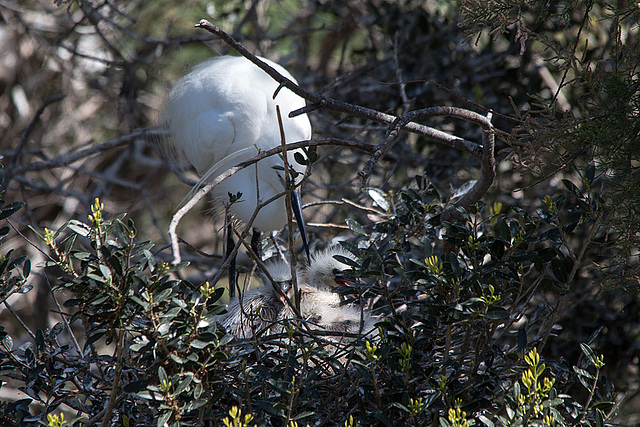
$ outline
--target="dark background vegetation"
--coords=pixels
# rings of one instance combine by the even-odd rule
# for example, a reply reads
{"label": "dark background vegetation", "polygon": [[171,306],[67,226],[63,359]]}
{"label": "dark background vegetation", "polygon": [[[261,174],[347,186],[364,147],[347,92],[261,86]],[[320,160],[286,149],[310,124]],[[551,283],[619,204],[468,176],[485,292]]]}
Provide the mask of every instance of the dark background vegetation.
{"label": "dark background vegetation", "polygon": [[[640,238],[640,87],[639,4],[633,1],[382,1],[124,1],[0,1],[0,155],[2,186],[0,297],[0,415],[7,425],[56,424],[62,411],[68,423],[140,425],[219,423],[235,405],[261,425],[357,425],[466,425],[518,425],[636,425],[640,419],[638,253]],[[160,147],[164,134],[157,121],[168,88],[198,62],[218,54],[236,54],[223,41],[193,25],[205,17],[254,53],[284,64],[304,90],[396,116],[427,107],[454,106],[491,116],[496,132],[496,179],[480,204],[471,206],[456,221],[442,222],[440,215],[480,173],[478,160],[446,144],[406,131],[375,165],[366,184],[359,175],[371,156],[343,146],[323,146],[302,191],[312,244],[317,249],[341,239],[359,256],[360,266],[354,270],[370,307],[387,318],[377,335],[341,344],[338,356],[299,331],[288,336],[245,342],[230,341],[209,322],[220,309],[217,293],[202,285],[218,271],[223,253],[222,222],[207,215],[209,206],[203,202],[179,224],[183,259],[190,265],[173,272],[167,230],[174,211],[195,181],[189,170],[167,161]],[[331,137],[371,144],[381,143],[389,126],[321,108],[309,113],[315,138]],[[467,121],[437,115],[421,122],[481,145],[481,128]],[[536,348],[547,368],[539,378],[555,378],[553,387],[530,393],[521,374],[532,370],[525,357]],[[273,235],[266,254],[284,245]]]}

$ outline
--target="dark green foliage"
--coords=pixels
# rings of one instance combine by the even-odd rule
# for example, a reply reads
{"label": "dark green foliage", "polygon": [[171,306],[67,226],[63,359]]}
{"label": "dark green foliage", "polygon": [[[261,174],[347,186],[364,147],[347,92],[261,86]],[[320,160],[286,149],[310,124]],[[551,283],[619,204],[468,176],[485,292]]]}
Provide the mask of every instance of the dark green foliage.
{"label": "dark green foliage", "polygon": [[[2,362],[4,375],[23,383],[21,390],[45,407],[39,414],[26,412],[18,404],[4,407],[10,420],[43,420],[63,402],[75,410],[78,422],[107,417],[139,425],[194,425],[223,419],[232,406],[241,406],[259,426],[293,422],[314,424],[324,419],[340,424],[352,416],[359,424],[422,425],[442,416],[445,426],[457,419],[448,410],[461,410],[458,415],[506,424],[508,419],[552,419],[569,424],[608,416],[612,397],[605,392],[584,403],[564,395],[578,379],[589,392],[595,392],[598,379],[586,369],[590,365],[602,369],[602,358],[583,345],[588,364],[582,368],[553,364],[552,372],[540,371],[550,382],[537,398],[546,409],[527,413],[533,402],[518,400],[523,390],[524,355],[544,346],[553,325],[546,316],[524,315],[531,310],[550,309],[555,316],[575,280],[574,257],[567,243],[576,230],[592,224],[557,220],[562,217],[589,217],[594,215],[579,189],[567,184],[573,202],[549,200],[548,207],[533,215],[480,205],[465,215],[467,221],[445,224],[447,239],[459,243],[461,252],[443,258],[436,256],[438,238],[426,220],[440,205],[430,192],[403,191],[395,201],[376,192],[379,204],[394,204],[399,214],[371,227],[350,222],[361,238],[343,245],[358,258],[346,276],[357,284],[344,292],[348,299],[374,301],[374,310],[383,316],[376,334],[329,345],[324,336],[312,336],[292,323],[285,334],[238,342],[216,328],[215,316],[225,309],[218,301],[223,289],[172,278],[183,266],[171,267],[155,259],[153,244],[135,242],[136,230],[123,214],[107,221],[101,203],[95,202],[89,224],[73,220],[56,233],[58,244],[49,231],[44,238],[57,257],[47,263],[64,271],[54,291],[70,290],[73,296],[62,303],[71,312],[49,331],[36,330],[34,344],[15,349],[5,346]],[[555,300],[552,307],[537,300],[540,290],[546,288],[548,302]],[[90,244],[82,250],[78,238],[86,238]],[[84,339],[75,339],[81,329]]]}

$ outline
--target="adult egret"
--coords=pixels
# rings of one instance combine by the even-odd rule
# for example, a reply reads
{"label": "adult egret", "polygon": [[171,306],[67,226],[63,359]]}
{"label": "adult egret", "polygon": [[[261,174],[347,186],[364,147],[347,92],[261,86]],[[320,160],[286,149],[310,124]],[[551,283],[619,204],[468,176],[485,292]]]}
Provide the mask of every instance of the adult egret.
{"label": "adult egret", "polygon": [[[171,89],[163,112],[163,119],[168,127],[174,149],[192,164],[200,176],[200,183],[212,180],[236,164],[249,159],[264,151],[281,146],[281,134],[276,111],[276,104],[280,109],[285,139],[287,143],[311,139],[311,125],[305,113],[290,119],[289,112],[305,107],[305,100],[287,89],[282,87],[265,72],[244,57],[220,56],[205,61],[179,80]],[[282,158],[276,155],[261,160],[256,164],[241,170],[223,181],[211,192],[219,206],[228,205],[238,192],[242,193],[241,198],[231,203],[229,209],[233,216],[246,224],[251,223],[256,231],[265,232],[281,229],[287,222],[284,197],[280,197],[259,210],[252,222],[252,218],[258,206],[285,191],[285,177]],[[309,252],[301,209],[299,191],[292,191],[292,205],[308,258]],[[304,152],[299,149],[287,151],[287,162],[296,175],[293,183],[299,183],[306,169],[294,159],[295,154]],[[259,58],[287,78],[297,82],[283,67],[265,58]]]}

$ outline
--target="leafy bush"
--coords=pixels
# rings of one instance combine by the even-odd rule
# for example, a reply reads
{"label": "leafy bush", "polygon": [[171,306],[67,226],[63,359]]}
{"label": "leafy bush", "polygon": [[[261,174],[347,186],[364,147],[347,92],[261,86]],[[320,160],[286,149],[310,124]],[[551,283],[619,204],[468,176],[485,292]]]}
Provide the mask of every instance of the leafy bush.
{"label": "leafy bush", "polygon": [[[87,224],[74,219],[55,232],[46,230],[42,238],[50,248],[51,258],[45,266],[62,272],[53,292],[63,309],[58,325],[35,332],[35,342],[13,350],[5,337],[1,362],[5,375],[23,385],[19,388],[31,398],[4,407],[6,418],[20,424],[48,419],[49,426],[63,420],[52,414],[64,404],[68,425],[103,421],[127,425],[195,425],[230,417],[241,423],[240,412],[252,415],[250,425],[342,423],[352,417],[358,424],[423,425],[439,418],[442,425],[463,425],[470,416],[487,425],[565,425],[601,423],[610,416],[613,396],[601,390],[599,373],[604,361],[585,344],[582,349],[592,370],[554,366],[563,372],[549,372],[535,347],[543,348],[555,322],[534,313],[540,288],[548,288],[560,305],[573,267],[562,250],[563,239],[569,239],[572,227],[560,226],[553,220],[567,211],[554,202],[537,216],[502,213],[500,205],[475,207],[464,222],[446,224],[447,235],[461,246],[461,252],[442,259],[433,254],[436,229],[426,221],[439,205],[431,194],[407,189],[396,199],[397,213],[370,228],[349,222],[363,238],[343,245],[359,257],[359,266],[348,273],[357,284],[353,298],[370,297],[375,311],[385,314],[376,334],[335,343],[290,324],[285,334],[238,341],[217,328],[214,317],[225,309],[219,302],[223,289],[171,277],[185,265],[173,267],[156,260],[151,242],[136,242],[134,224],[123,215],[104,219],[102,204],[96,200]],[[580,381],[589,392],[588,400],[579,403],[568,393],[571,383]],[[31,413],[27,408],[32,401],[40,403],[42,410]]]}

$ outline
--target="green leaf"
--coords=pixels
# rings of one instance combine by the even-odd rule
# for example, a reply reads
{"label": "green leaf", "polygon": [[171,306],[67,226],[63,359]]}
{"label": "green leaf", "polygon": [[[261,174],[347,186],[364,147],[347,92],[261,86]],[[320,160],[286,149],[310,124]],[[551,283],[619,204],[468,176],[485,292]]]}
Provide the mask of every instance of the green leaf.
{"label": "green leaf", "polygon": [[589,360],[591,363],[591,365],[595,366],[597,362],[597,357],[594,351],[587,345],[583,343],[580,343],[580,348],[581,346],[582,351]]}
{"label": "green leaf", "polygon": [[522,355],[523,355],[526,349],[527,343],[527,335],[525,326],[524,324],[518,329],[517,338],[517,342],[518,352]]}
{"label": "green leaf", "polygon": [[589,184],[592,184],[594,180],[595,176],[595,170],[596,170],[595,166],[595,162],[591,161],[588,165],[586,171],[586,177]]}
{"label": "green leaf", "polygon": [[29,259],[26,259],[23,266],[23,277],[26,278],[29,276],[31,269],[31,263]]}
{"label": "green leaf", "polygon": [[174,394],[177,395],[183,392],[190,385],[192,381],[192,376],[188,376],[179,382],[175,389]]}
{"label": "green leaf", "polygon": [[564,263],[559,258],[554,258],[551,262],[551,268],[553,273],[555,277],[560,283],[565,284],[568,282],[568,272],[566,268]]}
{"label": "green leaf", "polygon": [[82,236],[83,237],[88,237],[92,230],[89,226],[79,221],[75,220],[70,220],[66,225],[66,227],[78,235]]}
{"label": "green leaf", "polygon": [[92,335],[90,335],[84,345],[84,348],[87,348],[104,336],[105,332],[101,331],[97,332]]}
{"label": "green leaf", "polygon": [[158,419],[157,423],[157,427],[163,427],[168,424],[167,423],[172,414],[172,413],[169,409],[169,411],[162,413]]}
{"label": "green leaf", "polygon": [[563,179],[562,182],[569,191],[575,195],[579,197],[582,197],[582,193],[580,191],[577,186],[570,181],[566,179]]}
{"label": "green leaf", "polygon": [[5,207],[0,210],[0,220],[7,218],[12,215],[20,209],[25,205],[25,202],[20,201],[16,201],[16,202],[11,203]]}
{"label": "green leaf", "polygon": [[43,331],[41,329],[37,329],[35,336],[36,346],[38,350],[44,350],[45,346],[45,339]]}
{"label": "green leaf", "polygon": [[212,343],[210,342],[206,342],[196,339],[190,343],[190,346],[196,349],[202,349],[206,347]]}
{"label": "green leaf", "polygon": [[123,387],[123,391],[126,393],[137,393],[145,389],[147,385],[147,380],[140,380],[136,381],[133,381],[127,384]]}
{"label": "green leaf", "polygon": [[13,347],[13,340],[10,335],[6,334],[2,339],[2,341],[4,345],[10,353]]}
{"label": "green leaf", "polygon": [[139,305],[144,309],[147,309],[149,305],[149,303],[136,295],[132,295],[131,297],[130,295],[130,299]]}
{"label": "green leaf", "polygon": [[490,427],[495,427],[495,424],[485,416],[483,415],[479,415],[478,418],[485,426]]}
{"label": "green leaf", "polygon": [[307,164],[307,160],[303,154],[297,151],[294,154],[294,158],[297,163],[301,165],[305,165]]}
{"label": "green leaf", "polygon": [[173,354],[170,354],[169,356],[172,360],[178,364],[183,364],[185,363],[185,359],[182,358],[177,355]]}
{"label": "green leaf", "polygon": [[101,264],[100,263],[99,268],[103,277],[108,280],[109,279],[111,278],[111,271],[108,266]]}
{"label": "green leaf", "polygon": [[576,366],[573,367],[574,372],[580,376],[590,379],[595,379],[595,378],[592,374],[587,371]]}
{"label": "green leaf", "polygon": [[366,187],[362,189],[371,197],[375,204],[385,211],[385,212],[389,212],[390,208],[389,204],[387,200],[387,194],[379,189],[372,187]]}
{"label": "green leaf", "polygon": [[597,409],[596,412],[596,426],[599,427],[604,427],[604,420],[606,419],[606,415],[599,409]]}
{"label": "green leaf", "polygon": [[159,382],[161,383],[165,382],[169,382],[169,379],[165,370],[161,365],[158,369],[158,374]]}
{"label": "green leaf", "polygon": [[451,251],[449,258],[449,263],[451,267],[451,269],[453,273],[456,278],[460,278],[461,276],[461,270],[457,256],[452,252]]}
{"label": "green leaf", "polygon": [[501,307],[496,307],[490,306],[484,316],[485,318],[493,320],[500,320],[507,319],[510,317],[510,313],[508,311]]}
{"label": "green leaf", "polygon": [[92,254],[87,252],[73,252],[71,255],[72,257],[81,261],[88,261],[92,259]]}
{"label": "green leaf", "polygon": [[315,146],[311,146],[313,147],[309,147],[306,149],[307,157],[308,159],[310,164],[311,164],[315,163],[318,159],[318,157],[317,150]]}
{"label": "green leaf", "polygon": [[194,410],[199,408],[207,404],[208,401],[205,399],[196,399],[192,401],[187,405],[188,410]]}
{"label": "green leaf", "polygon": [[345,222],[349,228],[349,229],[355,233],[363,236],[367,236],[367,234],[362,226],[356,221],[352,219],[346,219]]}
{"label": "green leaf", "polygon": [[172,293],[172,289],[171,288],[167,288],[153,295],[153,299],[154,303],[158,303],[162,302],[168,298],[171,294]]}

